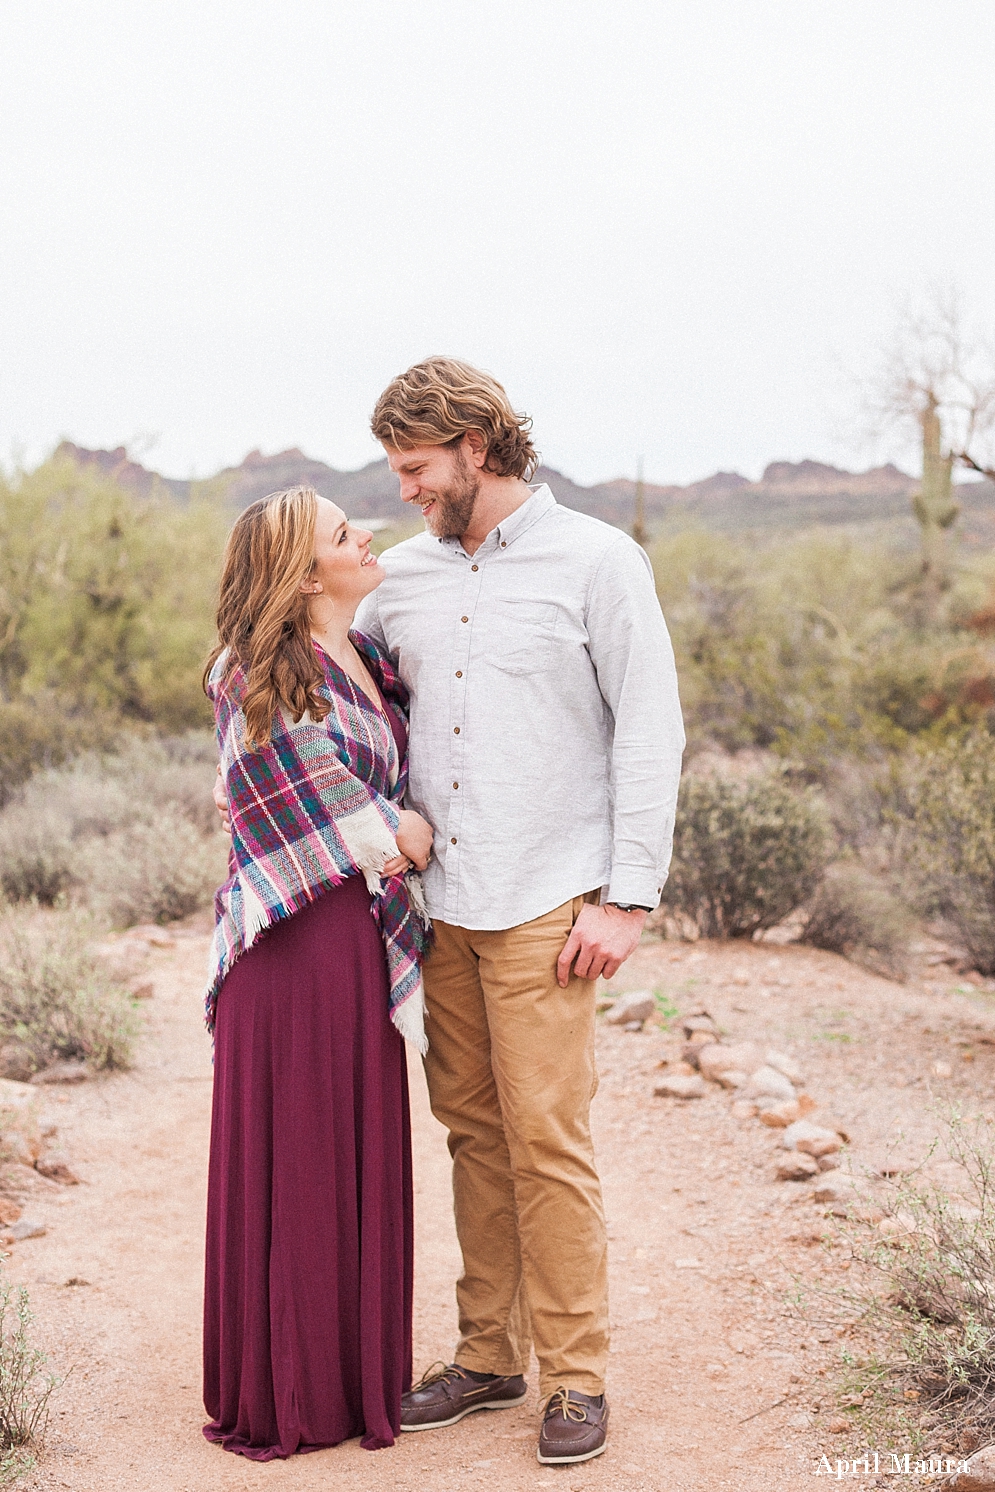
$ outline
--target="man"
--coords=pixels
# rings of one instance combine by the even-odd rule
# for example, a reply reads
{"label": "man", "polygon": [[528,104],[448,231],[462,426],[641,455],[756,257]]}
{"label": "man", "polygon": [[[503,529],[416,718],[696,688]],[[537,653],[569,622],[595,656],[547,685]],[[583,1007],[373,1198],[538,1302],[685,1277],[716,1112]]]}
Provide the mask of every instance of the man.
{"label": "man", "polygon": [[669,863],[683,736],[672,649],[645,554],[622,531],[558,505],[548,487],[526,485],[537,463],[528,420],[514,412],[502,387],[492,377],[454,359],[431,358],[394,380],[379,399],[371,422],[407,503],[422,510],[427,531],[385,552],[386,581],[361,606],[356,625],[391,651],[411,695],[409,804],[435,825],[434,855],[423,880],[436,941],[424,971],[430,1046],[425,1066],[433,1111],[450,1132],[456,1224],[465,1267],[457,1286],[460,1334],[454,1362],[404,1396],[401,1429],[415,1431],[449,1425],[474,1410],[522,1403],[531,1346],[535,1345],[545,1409],[537,1457],[550,1464],[588,1460],[606,1448],[608,1324],[606,1232],[588,1111],[597,1083],[594,1055],[594,980],[611,978],[636,947],[648,912],[657,906]]}

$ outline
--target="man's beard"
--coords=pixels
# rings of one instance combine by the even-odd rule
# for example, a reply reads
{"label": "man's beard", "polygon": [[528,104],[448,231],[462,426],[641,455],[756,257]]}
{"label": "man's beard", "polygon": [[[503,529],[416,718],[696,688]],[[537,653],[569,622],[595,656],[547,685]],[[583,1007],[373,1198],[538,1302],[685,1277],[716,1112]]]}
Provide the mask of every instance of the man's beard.
{"label": "man's beard", "polygon": [[435,498],[432,514],[426,517],[426,524],[432,534],[439,538],[460,538],[468,529],[480,487],[480,478],[470,471],[461,452],[458,448],[455,452],[454,475],[450,485],[431,494]]}

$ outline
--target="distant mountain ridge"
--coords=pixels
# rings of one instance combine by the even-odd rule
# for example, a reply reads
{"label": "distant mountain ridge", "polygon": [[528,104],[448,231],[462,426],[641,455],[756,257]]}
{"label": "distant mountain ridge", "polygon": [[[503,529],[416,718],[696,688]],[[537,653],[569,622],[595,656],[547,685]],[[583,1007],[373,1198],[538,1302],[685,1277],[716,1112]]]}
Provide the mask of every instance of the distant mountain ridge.
{"label": "distant mountain ridge", "polygon": [[[919,481],[889,463],[858,474],[813,460],[770,462],[758,483],[733,472],[720,472],[687,486],[644,484],[646,519],[652,529],[665,520],[684,520],[710,528],[730,530],[822,524],[882,522],[910,516],[910,498]],[[302,482],[341,505],[353,518],[396,521],[402,511],[395,478],[382,457],[355,471],[340,471],[294,448],[270,456],[253,449],[238,466],[225,468],[209,481],[212,488],[222,487],[233,506],[239,509],[270,493]],[[548,483],[560,503],[627,529],[633,522],[636,484],[631,478],[619,478],[586,487],[580,484],[542,464],[533,480]],[[60,444],[55,455],[98,470],[143,496],[162,491],[186,501],[194,484],[164,477],[130,458],[124,446],[109,451],[84,448],[67,441]],[[972,482],[956,488],[967,519],[975,514],[987,530],[995,492],[990,483]]]}

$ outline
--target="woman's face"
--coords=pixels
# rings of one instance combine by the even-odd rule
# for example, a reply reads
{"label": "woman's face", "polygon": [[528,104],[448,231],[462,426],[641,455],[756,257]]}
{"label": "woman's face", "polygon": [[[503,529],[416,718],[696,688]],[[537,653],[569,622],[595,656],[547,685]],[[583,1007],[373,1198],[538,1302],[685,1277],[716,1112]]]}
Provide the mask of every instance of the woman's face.
{"label": "woman's face", "polygon": [[314,541],[314,566],[302,588],[311,595],[325,595],[333,602],[355,606],[383,581],[384,571],[369,549],[372,533],[349,523],[341,509],[329,500],[318,497]]}

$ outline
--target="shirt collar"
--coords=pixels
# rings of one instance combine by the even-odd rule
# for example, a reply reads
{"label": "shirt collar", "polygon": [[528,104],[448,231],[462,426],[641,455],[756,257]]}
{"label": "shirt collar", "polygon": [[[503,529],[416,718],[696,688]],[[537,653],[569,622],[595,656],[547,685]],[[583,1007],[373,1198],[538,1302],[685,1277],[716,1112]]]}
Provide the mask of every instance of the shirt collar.
{"label": "shirt collar", "polygon": [[547,484],[543,483],[530,488],[530,497],[506,519],[499,524],[496,531],[500,547],[506,547],[525,532],[557,503],[551,490]]}

